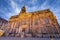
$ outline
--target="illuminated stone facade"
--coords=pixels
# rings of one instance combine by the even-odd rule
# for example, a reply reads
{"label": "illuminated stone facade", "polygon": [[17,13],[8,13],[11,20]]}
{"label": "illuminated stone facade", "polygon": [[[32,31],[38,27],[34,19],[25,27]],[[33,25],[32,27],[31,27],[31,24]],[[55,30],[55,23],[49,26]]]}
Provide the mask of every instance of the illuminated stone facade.
{"label": "illuminated stone facade", "polygon": [[7,36],[14,36],[27,37],[49,37],[53,36],[56,37],[60,37],[55,35],[58,35],[56,34],[60,35],[59,33],[58,26],[59,26],[57,20],[55,15],[54,17],[53,11],[52,13],[49,9],[36,11],[34,12],[26,12],[26,10],[25,6],[23,6],[20,13],[18,14],[20,15],[12,16],[11,16],[8,22],[8,24],[6,28],[8,28],[6,30]]}

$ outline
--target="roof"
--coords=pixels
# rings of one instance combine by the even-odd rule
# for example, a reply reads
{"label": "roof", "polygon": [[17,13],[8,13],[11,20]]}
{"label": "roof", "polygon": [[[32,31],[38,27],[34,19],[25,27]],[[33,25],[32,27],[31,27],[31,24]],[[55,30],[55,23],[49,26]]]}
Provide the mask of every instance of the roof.
{"label": "roof", "polygon": [[51,12],[50,9],[47,9],[43,10],[39,10],[32,13],[38,13],[36,12],[42,13],[43,12],[48,13],[46,12]]}
{"label": "roof", "polygon": [[18,15],[14,15],[16,16],[11,16],[10,19],[13,18],[18,18]]}
{"label": "roof", "polygon": [[44,10],[40,10],[32,12],[26,12],[28,13],[32,13],[33,15],[36,14],[45,14],[51,12],[50,9],[46,9]]}
{"label": "roof", "polygon": [[[51,12],[50,9],[46,9],[44,10],[40,10],[32,12],[27,12],[25,13],[30,13],[34,15],[35,14],[42,14],[46,13]],[[18,18],[19,15],[14,15],[16,16],[11,16],[10,19],[14,18]],[[22,14],[23,14],[23,13],[22,12]]]}
{"label": "roof", "polygon": [[0,17],[0,21],[7,22],[9,22],[5,19]]}

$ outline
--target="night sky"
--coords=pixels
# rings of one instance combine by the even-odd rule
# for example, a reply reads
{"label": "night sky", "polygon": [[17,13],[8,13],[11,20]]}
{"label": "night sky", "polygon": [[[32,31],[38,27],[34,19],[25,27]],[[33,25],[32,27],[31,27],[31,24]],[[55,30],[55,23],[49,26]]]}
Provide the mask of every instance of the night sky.
{"label": "night sky", "polygon": [[0,17],[4,18],[4,19],[8,20],[11,16],[19,14],[20,11],[23,5],[24,6],[25,4],[27,12],[31,12],[39,10],[49,9],[48,8],[53,12],[57,19],[60,24],[60,0],[0,0]]}

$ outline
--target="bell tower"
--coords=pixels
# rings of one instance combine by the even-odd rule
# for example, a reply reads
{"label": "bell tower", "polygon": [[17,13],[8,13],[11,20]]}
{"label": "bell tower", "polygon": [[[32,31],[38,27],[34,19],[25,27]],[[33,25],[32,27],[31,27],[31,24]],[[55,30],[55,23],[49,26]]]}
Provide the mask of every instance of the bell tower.
{"label": "bell tower", "polygon": [[25,13],[26,12],[26,8],[27,7],[23,6],[20,13]]}

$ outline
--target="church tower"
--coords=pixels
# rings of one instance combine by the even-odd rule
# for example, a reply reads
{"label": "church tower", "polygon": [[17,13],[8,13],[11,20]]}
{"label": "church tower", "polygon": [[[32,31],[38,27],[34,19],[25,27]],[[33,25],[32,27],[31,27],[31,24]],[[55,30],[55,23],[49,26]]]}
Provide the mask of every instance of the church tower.
{"label": "church tower", "polygon": [[27,7],[23,6],[20,13],[25,13],[26,12],[26,8]]}

